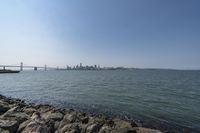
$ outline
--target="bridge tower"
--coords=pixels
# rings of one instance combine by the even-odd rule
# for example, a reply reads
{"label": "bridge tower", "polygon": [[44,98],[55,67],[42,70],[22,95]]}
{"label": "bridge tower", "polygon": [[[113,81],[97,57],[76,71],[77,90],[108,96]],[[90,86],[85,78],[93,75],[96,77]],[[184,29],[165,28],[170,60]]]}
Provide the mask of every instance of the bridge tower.
{"label": "bridge tower", "polygon": [[23,71],[23,62],[21,62],[20,65],[20,71]]}
{"label": "bridge tower", "polygon": [[38,68],[36,67],[34,67],[34,71],[37,71]]}
{"label": "bridge tower", "polygon": [[45,63],[45,67],[44,68],[46,72],[47,70],[47,65]]}

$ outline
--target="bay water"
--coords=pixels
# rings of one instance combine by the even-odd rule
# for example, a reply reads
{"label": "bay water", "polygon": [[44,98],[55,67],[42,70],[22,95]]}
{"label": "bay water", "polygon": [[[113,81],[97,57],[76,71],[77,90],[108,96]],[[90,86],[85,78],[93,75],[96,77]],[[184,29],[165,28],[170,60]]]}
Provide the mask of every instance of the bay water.
{"label": "bay water", "polygon": [[27,102],[39,104],[48,104],[64,108],[73,108],[77,110],[106,115],[123,117],[129,119],[141,120],[151,127],[162,127],[174,128],[180,130],[187,128],[194,132],[200,132],[200,71],[186,70],[176,70],[142,69],[134,69],[130,70],[112,70],[90,71],[33,71],[23,71],[18,74],[0,74],[0,94],[11,97],[23,99]]}

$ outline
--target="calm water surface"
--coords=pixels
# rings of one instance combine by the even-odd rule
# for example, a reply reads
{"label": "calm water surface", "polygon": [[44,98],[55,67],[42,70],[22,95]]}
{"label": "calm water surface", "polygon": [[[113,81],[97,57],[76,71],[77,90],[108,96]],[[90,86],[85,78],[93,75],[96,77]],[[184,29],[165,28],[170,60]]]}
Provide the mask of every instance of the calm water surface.
{"label": "calm water surface", "polygon": [[24,71],[18,74],[0,74],[0,94],[17,98],[22,98],[29,102],[51,104],[59,107],[72,108],[78,109],[84,111],[94,112],[115,115],[124,116],[142,120],[151,124],[151,126],[157,126],[152,124],[157,122],[161,125],[170,125],[181,130],[183,128],[188,128],[196,132],[200,132],[200,71],[186,71],[164,70],[127,70],[111,71],[38,71],[37,72],[31,71]]}

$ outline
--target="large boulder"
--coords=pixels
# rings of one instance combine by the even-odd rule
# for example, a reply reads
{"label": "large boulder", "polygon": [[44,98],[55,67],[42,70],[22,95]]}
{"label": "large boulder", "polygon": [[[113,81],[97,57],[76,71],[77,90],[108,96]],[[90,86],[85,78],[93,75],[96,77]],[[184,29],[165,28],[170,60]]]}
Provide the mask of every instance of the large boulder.
{"label": "large boulder", "polygon": [[71,123],[75,122],[78,118],[76,114],[75,113],[71,113],[73,114],[65,115],[64,119],[68,122]]}
{"label": "large boulder", "polygon": [[17,112],[19,111],[19,108],[18,107],[14,107],[10,109],[2,115],[0,117],[0,128],[7,130],[11,133],[15,133],[16,132],[18,127],[20,124],[21,123],[29,119],[29,116],[25,113],[21,112]]}
{"label": "large boulder", "polygon": [[17,108],[13,108],[9,110],[0,117],[2,119],[10,120],[14,120],[18,122],[18,124],[23,122],[29,119],[30,117],[30,116],[23,112],[19,112],[15,109]]}
{"label": "large boulder", "polygon": [[51,133],[51,131],[50,126],[49,128],[46,124],[42,123],[39,123],[35,121],[30,122],[27,126],[26,126],[22,132],[23,133],[35,133],[33,132],[40,133]]}
{"label": "large boulder", "polygon": [[26,121],[19,126],[18,131],[20,133],[20,132],[25,133],[30,133],[34,132],[39,133],[51,133],[54,129],[54,125],[52,121],[51,120],[47,121],[40,116],[42,115],[38,112],[35,112],[28,121]]}
{"label": "large boulder", "polygon": [[54,124],[54,129],[57,130],[59,128],[60,122],[61,121],[55,121]]}
{"label": "large boulder", "polygon": [[0,119],[0,127],[1,129],[9,131],[11,133],[15,133],[17,130],[18,126],[18,122],[14,120],[4,120]]}
{"label": "large boulder", "polygon": [[60,129],[59,128],[59,133],[80,133],[82,129],[81,128],[79,124],[75,123],[71,124],[68,124],[64,126]]}
{"label": "large boulder", "polygon": [[62,129],[65,125],[76,122],[78,118],[76,114],[74,113],[70,114],[66,114],[61,122],[60,121],[59,129]]}
{"label": "large boulder", "polygon": [[88,124],[89,120],[89,117],[85,116],[86,117],[81,118],[82,124]]}
{"label": "large boulder", "polygon": [[87,127],[87,128],[86,132],[89,133],[98,133],[101,127],[101,125],[97,123],[95,123],[90,125]]}
{"label": "large boulder", "polygon": [[53,114],[50,110],[50,112],[45,113],[42,115],[42,119],[43,118],[47,120],[61,121],[63,119],[64,115],[62,113],[58,112],[53,112]]}
{"label": "large boulder", "polygon": [[38,112],[43,113],[45,113],[54,109],[52,106],[46,105],[36,105],[35,108],[36,108]]}
{"label": "large boulder", "polygon": [[108,126],[109,125],[105,125],[103,126],[102,126],[99,132],[100,133],[109,133],[113,130],[112,127]]}
{"label": "large boulder", "polygon": [[131,129],[132,127],[131,123],[128,122],[123,120],[117,119],[112,120],[114,121],[114,125],[116,129],[123,129],[128,128],[126,129]]}
{"label": "large boulder", "polygon": [[25,121],[19,125],[17,132],[17,133],[21,133],[25,128],[31,121],[32,120],[28,120],[26,121]]}
{"label": "large boulder", "polygon": [[26,114],[31,115],[38,110],[34,109],[36,108],[30,107],[24,107],[23,110],[23,112],[28,113]]}

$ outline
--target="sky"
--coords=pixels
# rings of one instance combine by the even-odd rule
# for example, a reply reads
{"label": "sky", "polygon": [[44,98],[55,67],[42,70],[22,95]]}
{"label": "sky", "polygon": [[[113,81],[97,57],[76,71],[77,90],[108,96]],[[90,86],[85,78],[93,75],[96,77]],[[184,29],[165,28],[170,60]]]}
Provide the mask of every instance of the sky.
{"label": "sky", "polygon": [[146,68],[163,68],[186,69],[200,69],[200,1],[198,0],[0,0],[0,64],[16,65],[22,62],[26,65],[39,65],[58,66],[75,65],[81,62],[85,65],[92,65],[96,64],[102,66],[115,66]]}

